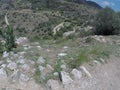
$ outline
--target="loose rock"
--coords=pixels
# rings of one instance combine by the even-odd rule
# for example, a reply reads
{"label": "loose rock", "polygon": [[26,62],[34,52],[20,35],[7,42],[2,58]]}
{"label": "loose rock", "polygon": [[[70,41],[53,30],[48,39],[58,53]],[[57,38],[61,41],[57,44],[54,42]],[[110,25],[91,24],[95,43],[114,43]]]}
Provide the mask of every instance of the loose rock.
{"label": "loose rock", "polygon": [[40,56],[37,61],[38,64],[42,64],[45,63],[45,59],[44,58]]}
{"label": "loose rock", "polygon": [[47,84],[48,90],[63,90],[60,85],[58,81],[57,80],[53,80],[51,79],[49,80],[48,80]]}
{"label": "loose rock", "polygon": [[5,51],[4,53],[3,51],[3,58],[5,58],[9,56],[9,53]]}
{"label": "loose rock", "polygon": [[28,82],[30,78],[26,75],[24,74],[20,74],[19,81],[22,82]]}
{"label": "loose rock", "polygon": [[63,57],[67,55],[67,53],[60,53],[59,52],[58,57]]}
{"label": "loose rock", "polygon": [[80,66],[80,68],[79,66],[80,70],[82,70],[86,75],[87,76],[91,78],[92,78],[92,76],[89,72],[84,66]]}
{"label": "loose rock", "polygon": [[7,73],[5,69],[6,68],[1,68],[0,71],[0,76],[7,78]]}
{"label": "loose rock", "polygon": [[7,67],[7,68],[11,70],[15,70],[17,68],[17,64],[14,62],[12,62],[8,64]]}
{"label": "loose rock", "polygon": [[77,80],[81,79],[82,75],[82,72],[78,71],[77,69],[73,69],[71,72],[71,73],[74,77],[75,80]]}
{"label": "loose rock", "polygon": [[64,71],[61,71],[60,75],[61,73],[61,77],[60,77],[62,81],[63,84],[66,85],[72,83],[72,81],[73,81],[69,75],[69,74]]}

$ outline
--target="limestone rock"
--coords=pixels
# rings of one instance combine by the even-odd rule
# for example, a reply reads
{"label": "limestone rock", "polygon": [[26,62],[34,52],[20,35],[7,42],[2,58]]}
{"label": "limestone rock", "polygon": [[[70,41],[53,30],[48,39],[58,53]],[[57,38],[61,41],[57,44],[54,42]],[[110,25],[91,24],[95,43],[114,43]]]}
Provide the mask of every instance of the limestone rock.
{"label": "limestone rock", "polygon": [[66,69],[66,65],[62,64],[60,67],[64,70]]}
{"label": "limestone rock", "polygon": [[68,73],[64,72],[66,71],[61,71],[60,75],[61,77],[62,82],[64,85],[71,84],[73,80],[71,78]]}
{"label": "limestone rock", "polygon": [[53,74],[54,76],[58,76],[60,74],[58,72],[54,72]]}
{"label": "limestone rock", "polygon": [[25,59],[18,59],[17,63],[21,64],[25,64]]}
{"label": "limestone rock", "polygon": [[11,70],[15,70],[17,68],[17,64],[14,62],[10,62],[7,66],[7,68]]}
{"label": "limestone rock", "polygon": [[18,78],[20,73],[19,70],[16,70],[11,74],[10,79],[12,82],[16,82]]}
{"label": "limestone rock", "polygon": [[45,59],[44,58],[40,56],[37,61],[38,64],[42,64],[45,63]]}
{"label": "limestone rock", "polygon": [[63,57],[67,55],[67,53],[60,53],[59,52],[58,57]]}
{"label": "limestone rock", "polygon": [[73,75],[75,80],[77,80],[81,79],[82,75],[82,74],[83,73],[76,69],[73,69],[71,72],[72,76]]}
{"label": "limestone rock", "polygon": [[48,64],[47,63],[46,68],[52,71],[55,69],[50,65]]}
{"label": "limestone rock", "polygon": [[4,53],[3,51],[3,58],[5,58],[9,56],[9,53],[5,51]]}
{"label": "limestone rock", "polygon": [[20,74],[19,81],[22,82],[28,82],[30,78],[26,75],[24,74]]}
{"label": "limestone rock", "polygon": [[41,72],[42,71],[46,68],[44,67],[40,65],[39,64],[38,68]]}
{"label": "limestone rock", "polygon": [[28,44],[29,41],[28,41],[27,37],[18,37],[20,38],[16,39],[16,43],[19,45],[24,45]]}
{"label": "limestone rock", "polygon": [[92,76],[89,72],[84,66],[80,66],[80,68],[79,66],[80,70],[82,70],[86,75],[87,76],[91,78],[92,78]]}
{"label": "limestone rock", "polygon": [[69,37],[70,35],[74,35],[75,33],[75,31],[70,31],[63,33],[63,37]]}
{"label": "limestone rock", "polygon": [[24,64],[23,66],[22,64],[22,69],[26,71],[29,71],[30,70],[30,66],[28,64]]}
{"label": "limestone rock", "polygon": [[63,90],[58,81],[57,80],[53,80],[52,79],[48,80],[47,84],[48,90]]}
{"label": "limestone rock", "polygon": [[7,73],[5,69],[6,68],[1,68],[0,71],[0,76],[3,77],[7,78]]}

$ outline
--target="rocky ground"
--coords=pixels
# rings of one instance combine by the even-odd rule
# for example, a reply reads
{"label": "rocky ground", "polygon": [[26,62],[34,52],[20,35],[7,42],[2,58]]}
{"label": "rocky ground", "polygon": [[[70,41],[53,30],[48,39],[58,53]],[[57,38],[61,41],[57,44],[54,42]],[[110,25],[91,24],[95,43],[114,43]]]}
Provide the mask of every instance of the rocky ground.
{"label": "rocky ground", "polygon": [[[73,42],[69,41],[62,43],[55,41],[43,42],[30,42],[27,38],[23,37],[17,39],[18,46],[17,50],[13,50],[15,51],[10,53],[4,52],[3,55],[0,60],[0,90],[52,90],[119,90],[120,87],[119,82],[120,84],[120,79],[119,74],[120,76],[120,70],[119,72],[120,67],[119,62],[120,64],[119,55],[119,36],[104,37],[102,36],[91,36],[91,38],[96,40],[97,42],[102,43],[109,43],[109,45],[113,45],[111,47],[112,52],[108,58],[99,57],[99,60],[93,59],[92,61],[81,64],[79,67],[74,68],[70,68],[66,61],[65,60],[72,58],[72,54],[70,58],[66,57],[75,52],[71,53],[69,52],[72,51],[82,47],[83,46],[87,46],[91,44],[87,43],[83,43],[86,38],[81,40],[79,39]],[[61,63],[56,61],[61,60]],[[58,44],[55,43],[60,43]],[[57,62],[57,67],[56,65]]]}

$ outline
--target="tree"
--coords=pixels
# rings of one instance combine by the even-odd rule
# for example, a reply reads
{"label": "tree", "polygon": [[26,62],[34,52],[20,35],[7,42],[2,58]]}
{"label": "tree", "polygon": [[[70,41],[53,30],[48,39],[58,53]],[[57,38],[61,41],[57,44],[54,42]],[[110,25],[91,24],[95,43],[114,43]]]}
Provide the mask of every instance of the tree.
{"label": "tree", "polygon": [[110,9],[112,8],[107,7],[105,8],[98,13],[95,20],[95,28],[94,33],[98,35],[115,35],[120,34],[120,19],[117,13],[115,12],[113,11],[115,10]]}

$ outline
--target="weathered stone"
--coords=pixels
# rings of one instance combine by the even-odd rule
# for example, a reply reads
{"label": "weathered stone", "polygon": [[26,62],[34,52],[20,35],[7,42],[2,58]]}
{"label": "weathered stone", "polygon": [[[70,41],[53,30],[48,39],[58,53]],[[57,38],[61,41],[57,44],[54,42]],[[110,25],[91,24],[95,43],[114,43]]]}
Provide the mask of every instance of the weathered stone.
{"label": "weathered stone", "polygon": [[43,48],[40,46],[35,46],[40,50]]}
{"label": "weathered stone", "polygon": [[9,54],[6,50],[4,53],[3,51],[3,58],[5,58],[9,56]]}
{"label": "weathered stone", "polygon": [[68,49],[68,46],[64,46],[63,49]]}
{"label": "weathered stone", "polygon": [[24,46],[24,50],[27,50],[33,47],[30,46],[28,45],[22,45]]}
{"label": "weathered stone", "polygon": [[100,62],[96,60],[95,60],[92,62],[98,65],[100,65]]}
{"label": "weathered stone", "polygon": [[52,71],[55,69],[50,65],[48,64],[47,63],[46,68]]}
{"label": "weathered stone", "polygon": [[77,80],[81,79],[82,75],[82,73],[76,69],[73,69],[71,72],[71,73],[74,77],[75,80]]}
{"label": "weathered stone", "polygon": [[6,68],[1,68],[0,71],[0,76],[3,77],[7,78],[7,73],[5,69]]}
{"label": "weathered stone", "polygon": [[48,90],[63,90],[58,81],[57,80],[53,80],[52,79],[48,80],[47,84]]}
{"label": "weathered stone", "polygon": [[46,68],[42,66],[38,66],[38,68],[41,72],[42,71]]}
{"label": "weathered stone", "polygon": [[15,70],[17,68],[17,64],[14,62],[10,62],[7,66],[7,68],[11,70]]}
{"label": "weathered stone", "polygon": [[58,76],[60,74],[58,72],[54,72],[53,74],[54,76]]}
{"label": "weathered stone", "polygon": [[11,82],[16,82],[19,77],[20,73],[19,70],[15,70],[11,75],[10,78]]}
{"label": "weathered stone", "polygon": [[28,64],[24,64],[23,66],[22,64],[22,69],[26,71],[29,71],[30,70],[30,66]]}
{"label": "weathered stone", "polygon": [[16,43],[19,45],[24,45],[28,44],[29,40],[28,41],[27,37],[18,37],[20,38],[16,39]]}
{"label": "weathered stone", "polygon": [[25,59],[18,59],[17,63],[21,64],[25,64]]}
{"label": "weathered stone", "polygon": [[5,64],[2,64],[1,67],[4,68],[8,65]]}
{"label": "weathered stone", "polygon": [[44,58],[40,56],[37,61],[38,64],[42,64],[45,63],[45,59]]}
{"label": "weathered stone", "polygon": [[100,58],[99,61],[104,64],[105,62],[106,61],[102,58]]}
{"label": "weathered stone", "polygon": [[73,80],[71,78],[68,73],[64,72],[66,71],[61,71],[60,76],[62,77],[60,77],[62,81],[62,82],[64,85],[71,84]]}
{"label": "weathered stone", "polygon": [[63,57],[67,55],[67,53],[60,53],[59,52],[58,57]]}
{"label": "weathered stone", "polygon": [[66,65],[62,64],[60,67],[64,70],[66,69]]}
{"label": "weathered stone", "polygon": [[96,39],[94,40],[98,41],[102,43],[106,43],[107,42],[105,38],[103,36],[99,36],[95,35],[96,36],[91,36],[91,38]]}
{"label": "weathered stone", "polygon": [[80,70],[82,70],[86,75],[87,76],[91,78],[92,78],[92,76],[89,72],[84,66],[80,66],[80,68],[79,66]]}
{"label": "weathered stone", "polygon": [[70,31],[63,33],[63,37],[69,37],[70,35],[74,35],[75,33],[75,31]]}
{"label": "weathered stone", "polygon": [[22,82],[28,82],[30,78],[26,75],[24,74],[20,74],[19,81]]}
{"label": "weathered stone", "polygon": [[19,55],[22,56],[27,52],[23,51],[22,52],[18,52]]}

